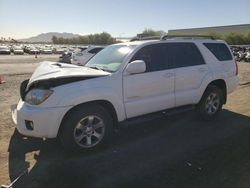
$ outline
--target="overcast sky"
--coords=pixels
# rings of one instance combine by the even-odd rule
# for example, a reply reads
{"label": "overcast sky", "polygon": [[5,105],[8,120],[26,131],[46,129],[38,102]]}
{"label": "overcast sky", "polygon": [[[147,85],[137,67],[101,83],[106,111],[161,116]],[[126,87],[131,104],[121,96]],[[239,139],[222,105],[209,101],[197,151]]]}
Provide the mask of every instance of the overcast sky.
{"label": "overcast sky", "polygon": [[68,32],[82,34],[99,33],[105,31],[116,37],[129,37],[141,32],[146,28],[151,28],[155,30],[164,30],[186,28],[214,26],[226,25],[243,24],[250,24],[250,0],[168,0],[86,0],[30,0],[0,0],[0,37],[12,37],[18,39],[34,36],[41,33],[50,32]]}

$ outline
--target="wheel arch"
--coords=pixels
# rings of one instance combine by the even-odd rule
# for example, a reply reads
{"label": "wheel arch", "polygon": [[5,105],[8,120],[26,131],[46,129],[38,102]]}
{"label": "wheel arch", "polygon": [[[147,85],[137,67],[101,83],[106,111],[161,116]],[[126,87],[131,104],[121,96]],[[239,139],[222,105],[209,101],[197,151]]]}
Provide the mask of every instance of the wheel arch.
{"label": "wheel arch", "polygon": [[110,102],[106,100],[93,100],[95,101],[84,102],[74,106],[67,111],[64,115],[60,123],[60,125],[57,136],[59,135],[62,129],[62,125],[64,120],[69,117],[69,116],[74,110],[82,108],[85,106],[90,105],[99,105],[106,109],[110,114],[112,118],[113,122],[113,126],[114,128],[117,127],[118,123],[118,119],[116,111],[114,105]]}
{"label": "wheel arch", "polygon": [[221,79],[216,79],[218,80],[214,80],[210,82],[207,86],[204,92],[205,94],[205,91],[206,91],[208,87],[210,87],[214,86],[222,90],[223,98],[223,104],[226,104],[227,100],[227,91],[226,84],[225,80]]}

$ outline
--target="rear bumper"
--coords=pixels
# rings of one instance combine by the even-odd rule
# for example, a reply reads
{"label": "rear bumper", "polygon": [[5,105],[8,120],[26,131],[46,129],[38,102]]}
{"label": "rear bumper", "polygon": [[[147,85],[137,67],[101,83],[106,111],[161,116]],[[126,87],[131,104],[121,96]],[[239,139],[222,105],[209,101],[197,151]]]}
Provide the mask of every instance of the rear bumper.
{"label": "rear bumper", "polygon": [[9,55],[12,53],[9,51],[0,51],[0,54],[4,54]]}
{"label": "rear bumper", "polygon": [[227,94],[231,93],[236,89],[239,84],[239,78],[236,76],[232,77],[231,77],[227,79]]}
{"label": "rear bumper", "polygon": [[[11,109],[12,115],[12,119],[18,131],[22,134],[26,136],[51,138],[55,138],[56,137],[62,120],[64,115],[69,109],[71,107],[64,107],[46,108],[42,108],[30,106],[26,105],[23,101],[20,100],[18,104],[19,105],[12,106]],[[27,122],[32,122],[33,126],[32,130],[27,127]]]}
{"label": "rear bumper", "polygon": [[25,53],[23,52],[12,52],[16,55],[23,55]]}

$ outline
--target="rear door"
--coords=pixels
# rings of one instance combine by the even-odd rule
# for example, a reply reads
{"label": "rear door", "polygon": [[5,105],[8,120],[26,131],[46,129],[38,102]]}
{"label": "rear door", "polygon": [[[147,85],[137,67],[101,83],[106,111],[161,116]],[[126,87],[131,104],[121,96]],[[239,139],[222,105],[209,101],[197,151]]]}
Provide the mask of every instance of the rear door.
{"label": "rear door", "polygon": [[217,61],[216,63],[222,67],[224,73],[226,74],[225,77],[230,77],[235,76],[236,70],[236,66],[231,52],[230,51],[229,47],[226,44],[222,43],[203,43],[206,48],[214,55]]}
{"label": "rear door", "polygon": [[129,118],[161,110],[174,107],[175,106],[174,85],[174,70],[170,69],[168,55],[165,50],[165,44],[154,44],[146,46],[139,50],[133,57],[130,62],[136,60],[144,60],[146,64],[146,72],[139,74],[128,74],[124,73],[123,80],[124,97],[124,101],[127,118]]}
{"label": "rear door", "polygon": [[204,77],[209,73],[209,69],[202,56],[199,50],[195,44],[191,42],[181,42],[179,43],[168,43],[171,47],[171,53],[175,70],[175,88],[176,106],[180,106],[190,104],[196,104],[200,97],[199,89],[201,86]]}

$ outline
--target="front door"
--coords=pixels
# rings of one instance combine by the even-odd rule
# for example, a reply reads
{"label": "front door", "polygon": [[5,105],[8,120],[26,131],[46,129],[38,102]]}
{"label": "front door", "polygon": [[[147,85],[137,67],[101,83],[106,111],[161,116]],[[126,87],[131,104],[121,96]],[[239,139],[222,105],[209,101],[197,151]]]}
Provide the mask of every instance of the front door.
{"label": "front door", "polygon": [[171,108],[175,106],[174,84],[175,73],[174,75],[174,69],[169,69],[167,52],[166,53],[164,44],[153,44],[144,47],[139,50],[133,57],[130,62],[136,60],[144,60],[146,64],[146,72],[138,74],[128,74],[124,71],[123,81],[123,85],[124,101],[127,118],[130,118],[149,113],[159,111],[164,109]]}

